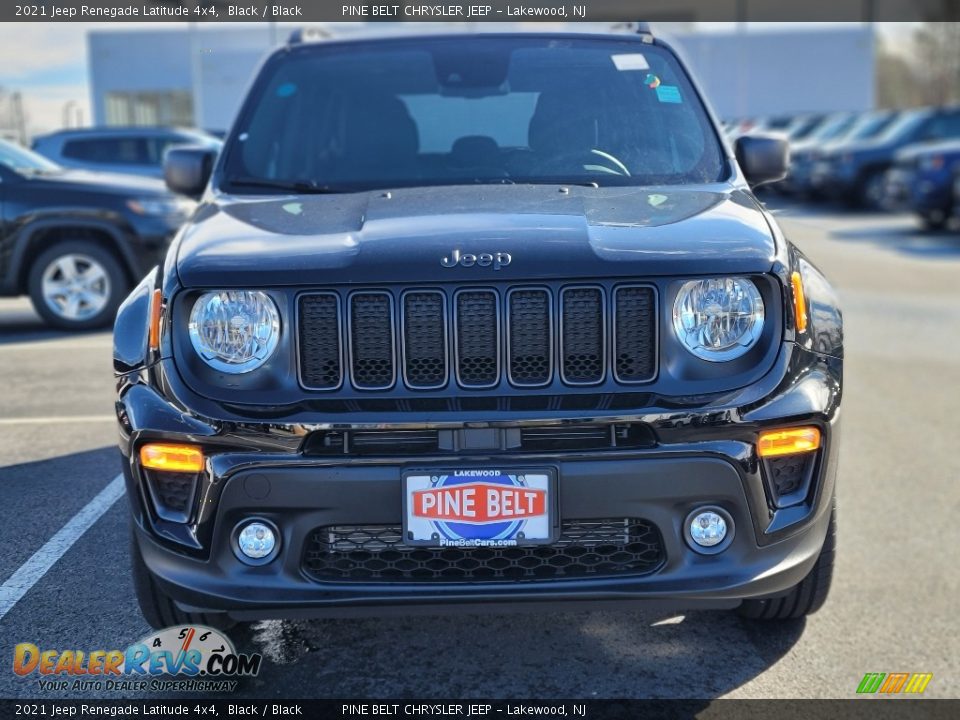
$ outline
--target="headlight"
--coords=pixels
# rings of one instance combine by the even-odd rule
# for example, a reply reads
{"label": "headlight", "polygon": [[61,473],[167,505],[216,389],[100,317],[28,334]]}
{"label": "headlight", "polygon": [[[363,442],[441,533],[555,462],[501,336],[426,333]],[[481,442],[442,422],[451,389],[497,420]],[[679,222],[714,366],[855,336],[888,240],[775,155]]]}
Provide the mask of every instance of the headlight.
{"label": "headlight", "polygon": [[273,354],[279,341],[280,323],[276,305],[270,297],[259,291],[230,290],[202,294],[194,304],[189,321],[189,335],[194,348],[207,364],[219,371],[238,374],[251,371],[263,365]]}
{"label": "headlight", "polygon": [[677,336],[686,349],[697,357],[709,361],[727,361],[742,356],[758,341],[763,327],[764,315],[764,306],[762,298],[754,283],[745,278],[731,277],[687,281],[680,289],[673,307],[673,323]]}
{"label": "headlight", "polygon": [[175,197],[165,198],[139,198],[128,200],[127,205],[130,210],[139,215],[165,217],[187,217],[196,208],[196,203],[188,198]]}

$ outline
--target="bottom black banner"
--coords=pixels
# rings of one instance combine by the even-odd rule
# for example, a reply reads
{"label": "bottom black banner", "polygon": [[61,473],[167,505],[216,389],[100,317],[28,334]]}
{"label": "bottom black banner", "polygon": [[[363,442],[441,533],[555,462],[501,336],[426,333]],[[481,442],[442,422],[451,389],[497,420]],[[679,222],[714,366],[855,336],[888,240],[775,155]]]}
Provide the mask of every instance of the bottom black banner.
{"label": "bottom black banner", "polygon": [[235,702],[220,700],[150,700],[128,701],[96,700],[0,700],[0,718],[128,718],[177,719],[298,718],[321,719],[389,718],[450,720],[456,718],[525,720],[531,718],[585,718],[591,720],[641,720],[665,718],[726,718],[776,720],[817,717],[875,720],[924,718],[944,720],[960,717],[960,700],[919,700],[863,698],[854,700],[641,700],[494,701],[328,700],[247,700]]}

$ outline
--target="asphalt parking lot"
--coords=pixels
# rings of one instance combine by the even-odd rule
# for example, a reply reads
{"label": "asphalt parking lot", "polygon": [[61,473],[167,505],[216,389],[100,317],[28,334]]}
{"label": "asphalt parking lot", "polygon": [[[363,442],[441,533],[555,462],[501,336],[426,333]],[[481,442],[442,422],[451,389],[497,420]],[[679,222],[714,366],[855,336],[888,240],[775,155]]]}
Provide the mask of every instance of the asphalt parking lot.
{"label": "asphalt parking lot", "polygon": [[[846,213],[788,205],[778,211],[786,234],[812,257],[839,289],[846,321],[847,360],[839,486],[839,554],[832,595],[824,609],[807,620],[780,627],[752,624],[727,613],[700,612],[675,615],[629,611],[262,623],[230,634],[243,651],[263,653],[267,661],[258,678],[240,684],[237,697],[601,698],[606,697],[851,697],[865,672],[933,672],[926,696],[960,696],[960,659],[955,648],[960,569],[960,458],[956,417],[960,395],[960,234],[923,234],[910,216]],[[29,641],[42,648],[113,649],[137,640],[148,631],[134,600],[128,569],[126,500],[101,495],[103,512],[73,544],[49,541],[112,482],[120,469],[113,421],[109,333],[66,335],[44,329],[25,300],[1,300],[0,309],[0,538],[0,697],[41,697],[36,679],[19,679],[8,669],[15,644]],[[44,546],[45,574],[27,578],[17,571]]]}

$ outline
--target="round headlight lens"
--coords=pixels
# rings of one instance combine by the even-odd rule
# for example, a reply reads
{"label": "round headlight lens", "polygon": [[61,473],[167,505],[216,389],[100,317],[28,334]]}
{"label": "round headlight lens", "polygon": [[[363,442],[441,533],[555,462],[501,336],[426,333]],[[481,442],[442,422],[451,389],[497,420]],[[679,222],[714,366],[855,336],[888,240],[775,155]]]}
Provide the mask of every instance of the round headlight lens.
{"label": "round headlight lens", "polygon": [[280,328],[279,315],[275,304],[269,296],[259,291],[240,291],[231,290],[206,293],[197,299],[190,314],[189,333],[193,347],[208,365],[219,371],[238,374],[252,371],[266,362],[275,351],[279,340]]}
{"label": "round headlight lens", "polygon": [[709,361],[727,361],[742,356],[758,341],[763,327],[764,315],[764,306],[762,298],[754,283],[743,277],[731,277],[696,280],[684,283],[677,296],[673,310],[673,323],[677,336],[686,349],[699,358]]}

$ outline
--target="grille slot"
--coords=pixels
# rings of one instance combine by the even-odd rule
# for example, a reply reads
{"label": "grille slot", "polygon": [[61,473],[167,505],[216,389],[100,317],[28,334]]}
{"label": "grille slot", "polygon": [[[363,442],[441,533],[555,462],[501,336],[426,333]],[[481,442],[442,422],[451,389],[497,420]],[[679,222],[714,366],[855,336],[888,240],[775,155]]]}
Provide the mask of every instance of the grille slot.
{"label": "grille slot", "polygon": [[351,369],[353,385],[359,389],[387,389],[393,385],[395,376],[392,298],[390,294],[378,291],[353,293],[350,298]]}
{"label": "grille slot", "polygon": [[549,383],[553,374],[553,352],[551,298],[548,290],[532,288],[511,289],[508,295],[508,329],[509,365],[508,370],[510,383],[519,386],[542,386]]}
{"label": "grille slot", "polygon": [[564,289],[561,294],[562,317],[561,346],[562,361],[561,366],[563,380],[570,385],[587,385],[602,382],[605,374],[605,328],[604,295],[601,287],[574,287]]}
{"label": "grille slot", "polygon": [[574,426],[565,426],[526,428],[521,429],[521,446],[526,450],[536,450],[540,451],[559,450],[603,449],[611,447],[611,425],[576,425]]}
{"label": "grille slot", "polygon": [[654,289],[648,286],[624,286],[616,289],[614,296],[614,369],[615,377],[619,382],[626,383],[645,382],[651,380],[655,374],[657,345],[655,328],[656,318]]}
{"label": "grille slot", "polygon": [[445,299],[441,291],[407,291],[403,297],[403,340],[402,347],[404,380],[408,387],[419,389],[440,388],[446,384],[448,372],[447,343],[447,325]]}
{"label": "grille slot", "polygon": [[300,367],[301,381],[305,387],[328,390],[339,388],[342,382],[342,351],[340,323],[340,305],[338,296],[333,293],[304,294],[299,298],[298,317]]}
{"label": "grille slot", "polygon": [[652,523],[641,519],[624,518],[596,520],[564,520],[560,536],[554,545],[496,548],[427,548],[402,545],[402,528],[394,526],[331,526],[319,528],[312,533],[305,547],[303,565],[305,572],[316,581],[341,582],[434,582],[544,580],[578,577],[603,577],[650,574],[660,568],[665,558],[660,532]]}
{"label": "grille slot", "polygon": [[457,379],[462,386],[472,388],[494,387],[500,380],[500,329],[498,296],[493,290],[466,290],[457,292],[455,296],[456,314],[456,337]]}

